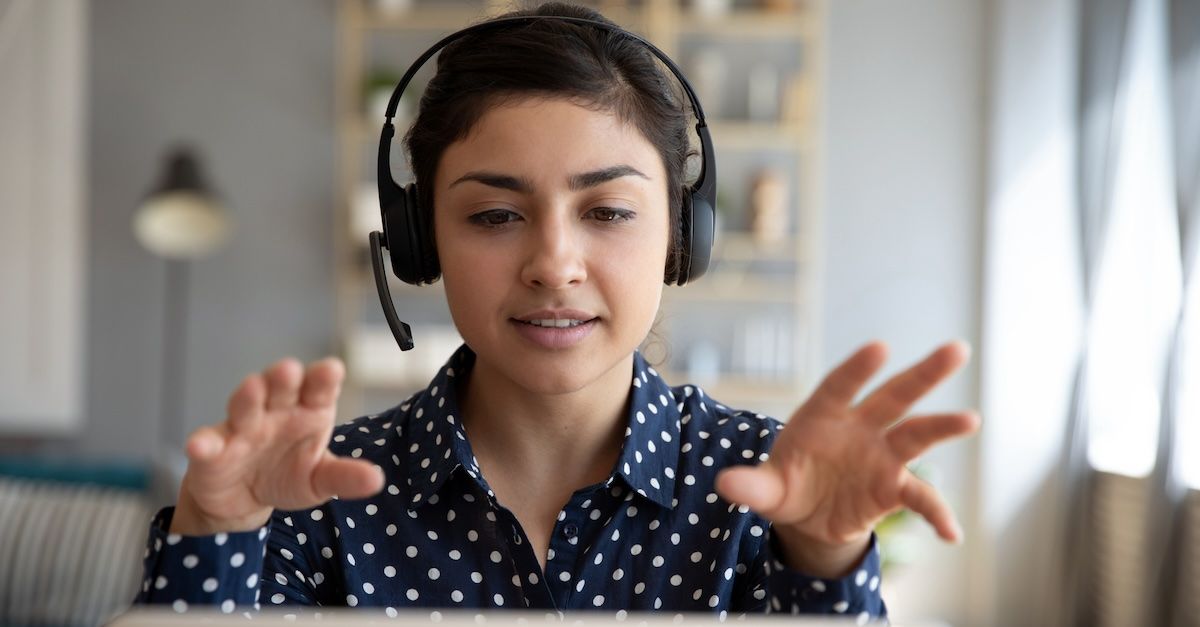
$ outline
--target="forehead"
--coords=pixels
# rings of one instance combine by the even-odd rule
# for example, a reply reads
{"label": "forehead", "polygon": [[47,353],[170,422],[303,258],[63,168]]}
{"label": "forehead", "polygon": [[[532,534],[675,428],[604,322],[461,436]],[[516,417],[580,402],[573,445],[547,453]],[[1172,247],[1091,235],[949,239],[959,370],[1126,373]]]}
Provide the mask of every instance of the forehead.
{"label": "forehead", "polygon": [[583,106],[565,99],[530,98],[492,106],[480,117],[467,136],[447,147],[439,164],[436,185],[442,189],[464,172],[477,169],[501,171],[525,176],[534,180],[553,180],[558,184],[569,174],[626,163],[645,173],[652,181],[664,178],[663,165],[656,149],[633,124],[623,121],[613,112],[603,108]]}

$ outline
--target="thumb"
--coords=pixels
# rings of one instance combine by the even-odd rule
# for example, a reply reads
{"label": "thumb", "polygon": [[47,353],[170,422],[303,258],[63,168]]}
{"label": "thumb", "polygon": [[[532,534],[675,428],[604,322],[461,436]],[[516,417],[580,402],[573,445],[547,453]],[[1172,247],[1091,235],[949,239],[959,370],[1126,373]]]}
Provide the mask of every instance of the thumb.
{"label": "thumb", "polygon": [[777,470],[768,462],[757,466],[738,466],[724,469],[717,475],[714,486],[718,494],[727,501],[748,506],[754,511],[767,518],[784,502],[785,486],[783,478]]}
{"label": "thumb", "polygon": [[210,426],[205,426],[196,430],[190,435],[185,444],[185,452],[189,459],[196,462],[206,462],[214,459],[223,451],[226,443],[225,438],[218,429]]}
{"label": "thumb", "polygon": [[321,462],[315,467],[311,478],[312,490],[323,502],[335,495],[343,499],[356,499],[365,498],[378,493],[383,488],[384,478],[382,469],[373,463],[361,460],[340,458],[327,451]]}

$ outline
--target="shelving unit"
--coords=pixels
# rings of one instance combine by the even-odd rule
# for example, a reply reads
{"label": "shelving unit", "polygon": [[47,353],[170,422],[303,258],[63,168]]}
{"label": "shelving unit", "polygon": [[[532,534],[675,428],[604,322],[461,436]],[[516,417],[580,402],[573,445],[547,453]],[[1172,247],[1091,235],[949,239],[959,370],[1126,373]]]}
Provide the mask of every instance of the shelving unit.
{"label": "shelving unit", "polygon": [[[659,323],[642,350],[671,384],[697,383],[720,402],[786,418],[813,386],[819,364],[821,212],[819,125],[823,59],[824,0],[762,1],[730,0],[727,13],[703,16],[699,8],[722,4],[698,0],[609,0],[585,3],[658,45],[680,65],[698,91],[706,111],[718,158],[719,232],[709,273],[693,286],[665,288]],[[369,77],[383,68],[400,75],[417,55],[443,35],[510,8],[508,1],[411,2],[404,11],[385,11],[381,0],[339,0],[336,99],[339,145],[339,191],[335,234],[337,327],[348,369],[339,418],[344,420],[391,405],[425,385],[456,344],[441,285],[415,287],[389,280],[403,317],[414,325],[417,349],[403,354],[392,342],[377,303],[366,244],[366,231],[379,214],[374,195],[374,160],[382,119],[368,114],[372,100],[364,91]],[[752,234],[749,199],[752,179],[767,168],[777,173],[784,188],[786,226],[768,241]],[[402,163],[399,141],[408,124],[398,118],[393,163]],[[727,64],[724,74],[710,71],[718,64]],[[420,74],[409,91],[418,96]],[[379,50],[402,51],[386,54],[386,69]],[[767,96],[750,103],[750,93]],[[432,71],[433,60],[422,71]]]}

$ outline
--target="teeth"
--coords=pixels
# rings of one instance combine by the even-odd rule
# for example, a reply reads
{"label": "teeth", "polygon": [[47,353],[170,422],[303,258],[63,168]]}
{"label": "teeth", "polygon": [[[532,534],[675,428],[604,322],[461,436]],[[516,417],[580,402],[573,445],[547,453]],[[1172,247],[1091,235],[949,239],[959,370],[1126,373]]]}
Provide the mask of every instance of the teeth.
{"label": "teeth", "polygon": [[564,328],[577,326],[584,323],[580,320],[568,319],[560,319],[556,320],[552,319],[547,319],[543,320],[530,320],[525,323],[542,327],[551,327]]}

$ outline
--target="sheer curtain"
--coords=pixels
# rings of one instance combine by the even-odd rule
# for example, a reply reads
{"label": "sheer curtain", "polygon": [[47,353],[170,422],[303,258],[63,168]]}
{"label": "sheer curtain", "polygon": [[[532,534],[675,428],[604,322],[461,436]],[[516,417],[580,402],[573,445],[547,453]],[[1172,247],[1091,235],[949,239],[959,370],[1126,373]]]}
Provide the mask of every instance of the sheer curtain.
{"label": "sheer curtain", "polygon": [[1188,492],[1197,489],[1196,462],[1200,449],[1200,302],[1194,279],[1200,229],[1197,196],[1200,96],[1197,41],[1200,36],[1200,5],[1193,0],[1085,0],[1080,3],[1081,44],[1078,137],[1079,240],[1084,269],[1086,316],[1064,455],[1064,476],[1072,505],[1063,528],[1066,599],[1061,624],[1116,625],[1149,624],[1200,624],[1194,580],[1197,538],[1189,532]]}
{"label": "sheer curtain", "polygon": [[1004,0],[998,4],[991,123],[983,347],[981,358],[981,561],[980,624],[1119,625],[1200,625],[1200,287],[1196,267],[1200,262],[1200,3],[1196,0]]}
{"label": "sheer curtain", "polygon": [[1183,303],[1179,314],[1171,362],[1172,374],[1167,380],[1167,393],[1173,400],[1163,418],[1162,435],[1159,440],[1159,460],[1154,477],[1158,493],[1156,518],[1165,521],[1165,540],[1159,548],[1162,566],[1157,573],[1159,597],[1152,600],[1151,615],[1163,624],[1200,625],[1200,494],[1200,290],[1196,279],[1200,248],[1200,3],[1193,0],[1170,0],[1169,5],[1169,73],[1173,131],[1172,155],[1175,167],[1175,205],[1180,235],[1181,263],[1183,270]]}

